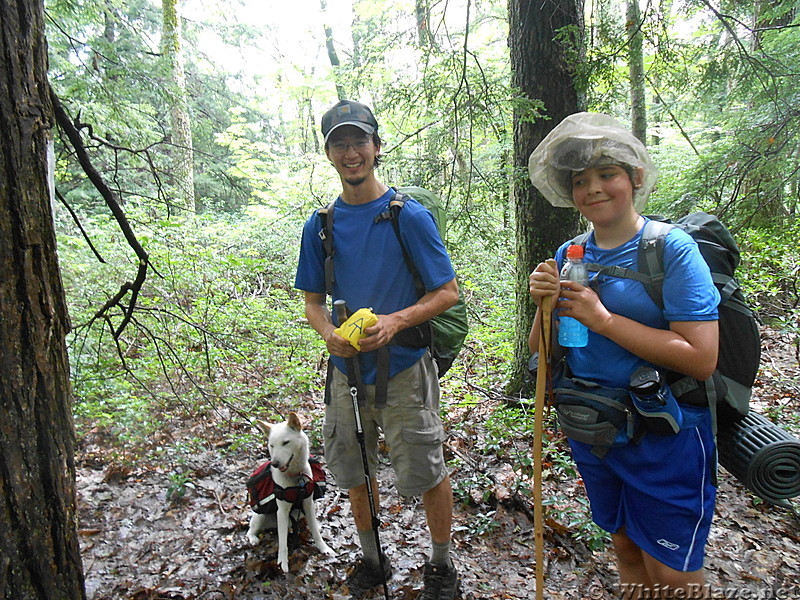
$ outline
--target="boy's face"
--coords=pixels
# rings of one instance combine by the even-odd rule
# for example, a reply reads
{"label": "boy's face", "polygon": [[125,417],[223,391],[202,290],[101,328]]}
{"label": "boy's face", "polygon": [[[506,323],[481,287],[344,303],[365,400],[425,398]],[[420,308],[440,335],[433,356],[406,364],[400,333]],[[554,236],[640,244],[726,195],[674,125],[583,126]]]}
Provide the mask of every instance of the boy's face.
{"label": "boy's face", "polygon": [[[621,166],[614,164],[588,168],[572,175],[572,193],[575,204],[583,216],[596,225],[605,225],[610,224],[633,211],[633,199],[634,185],[627,171]],[[637,170],[635,178],[641,179],[641,170]]]}
{"label": "boy's face", "polygon": [[380,151],[380,147],[374,144],[371,136],[354,126],[343,126],[334,131],[329,140],[325,151],[327,156],[343,180],[351,185],[359,185],[372,175],[376,157]]}

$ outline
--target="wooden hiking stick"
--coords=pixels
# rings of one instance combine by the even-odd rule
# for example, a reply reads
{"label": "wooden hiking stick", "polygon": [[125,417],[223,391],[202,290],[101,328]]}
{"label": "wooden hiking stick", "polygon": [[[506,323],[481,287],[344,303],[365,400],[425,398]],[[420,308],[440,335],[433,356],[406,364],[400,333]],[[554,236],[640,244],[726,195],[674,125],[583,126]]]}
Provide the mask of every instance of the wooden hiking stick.
{"label": "wooden hiking stick", "polygon": [[[534,522],[536,577],[536,600],[543,600],[544,580],[544,544],[542,490],[543,431],[545,402],[547,390],[547,379],[549,372],[549,360],[551,329],[551,319],[553,308],[553,296],[543,298],[540,309],[541,315],[541,324],[539,342],[539,355],[535,395],[534,416]],[[547,263],[552,267],[557,268],[554,260],[548,259]]]}

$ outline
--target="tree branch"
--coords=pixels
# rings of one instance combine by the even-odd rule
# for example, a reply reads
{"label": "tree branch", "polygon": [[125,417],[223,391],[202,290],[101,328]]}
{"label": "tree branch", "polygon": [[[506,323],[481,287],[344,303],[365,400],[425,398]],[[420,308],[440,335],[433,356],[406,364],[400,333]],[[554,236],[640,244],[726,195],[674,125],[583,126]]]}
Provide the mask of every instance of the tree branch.
{"label": "tree branch", "polygon": [[100,254],[93,244],[87,233],[83,227],[78,216],[58,189],[55,189],[55,195],[70,214],[74,222],[79,229],[85,241],[96,257],[99,262],[105,264],[106,262],[104,258]]}
{"label": "tree branch", "polygon": [[[118,339],[129,322],[136,305],[139,293],[147,276],[147,271],[149,263],[149,256],[137,239],[124,212],[112,191],[104,181],[99,172],[95,169],[87,152],[78,128],[70,119],[55,92],[50,87],[50,95],[57,123],[66,135],[74,149],[79,163],[89,179],[102,196],[118,224],[128,244],[132,248],[139,260],[139,265],[136,277],[133,283],[127,282],[123,284],[117,294],[113,297],[96,313],[95,318],[105,315],[112,306],[117,305],[123,309],[123,319],[113,332],[114,339]],[[130,291],[130,296],[127,306],[123,305],[122,300]]]}

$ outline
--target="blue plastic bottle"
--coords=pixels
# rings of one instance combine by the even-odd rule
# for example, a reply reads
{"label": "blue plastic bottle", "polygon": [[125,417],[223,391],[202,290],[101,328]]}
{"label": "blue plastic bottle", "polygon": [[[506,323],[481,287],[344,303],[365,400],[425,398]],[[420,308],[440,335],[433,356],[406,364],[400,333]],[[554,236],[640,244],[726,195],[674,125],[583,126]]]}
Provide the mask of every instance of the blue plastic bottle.
{"label": "blue plastic bottle", "polygon": [[630,378],[629,387],[634,406],[640,415],[644,418],[648,430],[659,435],[671,435],[679,432],[683,422],[682,410],[671,391],[664,381],[660,373],[654,368],[648,365],[643,365],[634,371]]}
{"label": "blue plastic bottle", "polygon": [[[577,320],[570,317],[560,316],[558,339],[559,344],[564,347],[585,347],[588,342],[588,328]],[[569,245],[566,253],[567,259],[561,271],[561,280],[578,282],[583,285],[588,285],[588,275],[583,261],[584,249],[582,245]]]}

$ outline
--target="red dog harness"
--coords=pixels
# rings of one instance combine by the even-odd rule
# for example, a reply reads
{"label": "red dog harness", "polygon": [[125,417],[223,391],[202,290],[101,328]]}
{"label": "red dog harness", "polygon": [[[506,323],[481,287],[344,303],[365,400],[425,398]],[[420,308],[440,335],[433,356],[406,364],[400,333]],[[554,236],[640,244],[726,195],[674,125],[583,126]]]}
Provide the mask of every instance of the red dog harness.
{"label": "red dog harness", "polygon": [[310,457],[309,462],[312,473],[311,478],[304,474],[300,474],[301,485],[283,488],[274,481],[271,470],[271,461],[267,461],[255,470],[247,481],[247,487],[249,498],[249,503],[255,513],[262,514],[268,514],[277,512],[277,500],[291,502],[294,508],[301,508],[304,500],[313,495],[314,500],[321,497],[325,494],[325,474],[317,458]]}

